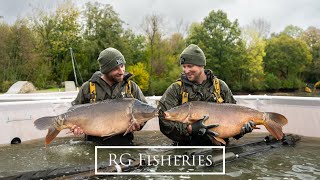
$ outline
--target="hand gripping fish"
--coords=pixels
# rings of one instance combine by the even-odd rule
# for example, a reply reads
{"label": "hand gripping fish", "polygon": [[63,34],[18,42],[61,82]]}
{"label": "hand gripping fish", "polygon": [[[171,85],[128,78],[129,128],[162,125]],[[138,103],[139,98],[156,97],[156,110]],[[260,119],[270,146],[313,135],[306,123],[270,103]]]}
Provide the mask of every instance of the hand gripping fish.
{"label": "hand gripping fish", "polygon": [[57,116],[43,117],[35,120],[34,124],[37,129],[43,130],[48,129],[48,133],[45,140],[46,145],[50,143],[59,133],[63,129],[70,128],[75,125],[79,126],[84,132],[85,134],[90,135],[104,137],[112,136],[118,134],[124,133],[124,135],[128,133],[131,127],[136,123],[143,125],[147,121],[157,116],[157,109],[151,106],[136,99],[132,98],[127,98],[125,99],[114,99],[101,101],[93,104],[87,104],[77,105],[72,107],[65,113],[61,114]]}
{"label": "hand gripping fish", "polygon": [[[210,129],[211,130],[218,133],[219,135],[213,138],[221,143],[226,144],[223,139],[231,137],[240,134],[241,129],[246,122],[253,121],[257,125],[264,125],[271,134],[274,137],[278,140],[281,140],[283,136],[282,127],[289,122],[283,115],[277,113],[269,112],[261,112],[257,110],[242,106],[234,104],[229,104],[227,103],[221,104],[199,101],[192,101],[184,104],[173,108],[169,110],[164,112],[164,118],[167,120],[176,121],[184,123],[191,124],[198,120],[202,119],[205,115],[206,116],[210,117],[204,121],[204,125],[217,124],[219,125]],[[259,129],[258,127],[254,127],[255,129]]]}

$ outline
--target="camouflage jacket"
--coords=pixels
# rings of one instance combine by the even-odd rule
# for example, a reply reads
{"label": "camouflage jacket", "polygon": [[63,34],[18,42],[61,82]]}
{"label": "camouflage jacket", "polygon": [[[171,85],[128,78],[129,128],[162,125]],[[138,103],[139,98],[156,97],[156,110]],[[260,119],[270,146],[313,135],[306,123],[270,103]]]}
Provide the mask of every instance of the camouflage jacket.
{"label": "camouflage jacket", "polygon": [[[159,123],[161,132],[169,138],[181,144],[186,145],[210,145],[209,139],[205,139],[203,143],[198,140],[204,139],[199,137],[192,137],[187,131],[187,125],[183,123],[170,121],[165,120],[163,116],[163,112],[172,108],[178,106],[182,104],[182,91],[187,92],[189,96],[187,101],[201,101],[216,102],[216,98],[214,95],[214,87],[213,80],[214,76],[211,70],[204,70],[208,78],[202,84],[198,85],[192,82],[190,82],[184,74],[181,75],[181,79],[182,85],[180,86],[177,82],[170,85],[165,92],[160,100],[158,105],[159,113]],[[225,82],[219,79],[220,85],[220,94],[224,101],[224,103],[236,103],[236,102],[231,91]]]}
{"label": "camouflage jacket", "polygon": [[[100,101],[108,99],[124,98],[128,98],[133,97],[143,102],[147,103],[145,98],[141,90],[135,82],[131,81],[132,74],[126,74],[123,81],[112,86],[109,86],[101,77],[101,72],[97,70],[89,80],[82,85],[76,98],[72,103],[72,105],[90,103],[91,94],[90,93],[90,82],[95,83],[96,89],[96,101]],[[131,145],[133,138],[133,133],[128,133],[125,137],[121,134],[109,138],[105,141],[104,139],[100,137],[90,136],[86,136],[86,140],[99,142],[105,145]],[[129,81],[130,81],[131,89],[131,94],[126,93],[126,87]]]}

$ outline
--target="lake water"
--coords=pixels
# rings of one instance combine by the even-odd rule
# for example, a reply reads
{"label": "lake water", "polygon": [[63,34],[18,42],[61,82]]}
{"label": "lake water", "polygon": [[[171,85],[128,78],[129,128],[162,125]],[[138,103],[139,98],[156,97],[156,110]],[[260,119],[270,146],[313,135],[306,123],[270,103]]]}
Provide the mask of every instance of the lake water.
{"label": "lake water", "polygon": [[[277,146],[274,148],[268,148],[268,146],[252,145],[237,147],[232,148],[234,146],[252,142],[262,141],[266,134],[256,133],[252,133],[246,135],[238,141],[231,141],[231,146],[227,147],[226,151],[231,151],[242,154],[249,151],[249,155],[241,157],[233,161],[226,164],[226,175],[215,175],[214,178],[221,179],[228,179],[232,178],[239,179],[320,179],[320,138],[303,137],[293,146]],[[86,167],[94,165],[94,149],[95,145],[87,142],[83,142],[81,138],[72,136],[73,137],[58,138],[54,140],[52,144],[45,148],[43,139],[25,142],[17,145],[4,145],[0,146],[0,177],[2,178],[30,172],[40,172],[49,169],[54,169],[67,172],[66,168],[81,167]],[[181,175],[161,176],[157,175],[129,176],[94,176],[91,170],[86,173],[82,173],[62,177],[65,179],[81,179],[85,178],[90,179],[149,179],[212,179],[214,176],[202,175]],[[142,131],[135,134],[135,145],[140,146],[170,146],[172,142],[158,131]],[[171,172],[170,168],[166,167],[161,169],[146,168],[142,170],[148,172],[158,171]],[[183,171],[195,172],[195,169],[179,169]],[[204,167],[203,171],[211,171],[212,169]],[[221,169],[221,166],[211,168]],[[136,172],[141,171],[137,168]]]}

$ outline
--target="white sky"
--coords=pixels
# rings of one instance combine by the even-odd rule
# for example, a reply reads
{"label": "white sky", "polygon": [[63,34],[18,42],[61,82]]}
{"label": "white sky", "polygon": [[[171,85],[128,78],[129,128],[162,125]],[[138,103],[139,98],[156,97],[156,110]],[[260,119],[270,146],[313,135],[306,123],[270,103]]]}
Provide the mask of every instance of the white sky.
{"label": "white sky", "polygon": [[[141,31],[140,27],[145,16],[154,13],[158,14],[164,17],[167,32],[177,31],[176,24],[182,19],[184,24],[190,24],[193,22],[200,22],[208,15],[211,10],[216,10],[220,9],[227,13],[228,17],[231,21],[238,19],[240,26],[244,26],[248,24],[254,19],[262,18],[271,24],[271,32],[281,32],[286,26],[291,24],[305,29],[310,26],[314,26],[320,29],[320,0],[101,0],[98,2],[111,4],[122,20],[126,22],[130,28],[137,32]],[[32,8],[36,7],[47,10],[53,10],[59,2],[63,2],[65,0],[0,0],[0,16],[5,17],[1,20],[12,24],[17,18],[32,14]],[[90,0],[73,0],[78,6],[82,6],[85,2],[92,1]]]}

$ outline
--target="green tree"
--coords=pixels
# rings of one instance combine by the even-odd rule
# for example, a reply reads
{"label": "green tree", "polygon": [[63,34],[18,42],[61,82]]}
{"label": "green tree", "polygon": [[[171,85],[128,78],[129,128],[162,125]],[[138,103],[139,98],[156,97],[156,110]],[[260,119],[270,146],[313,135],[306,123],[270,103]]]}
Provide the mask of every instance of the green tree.
{"label": "green tree", "polygon": [[129,66],[127,70],[133,74],[134,74],[133,80],[137,83],[143,92],[146,92],[148,87],[149,77],[149,73],[148,73],[146,65],[140,62],[137,63],[137,64]]}
{"label": "green tree", "polygon": [[[157,69],[156,72],[155,80],[152,82],[155,89],[154,95],[162,95],[169,85],[174,82],[180,77],[181,69],[181,68],[179,64],[179,57],[181,52],[182,52],[185,47],[185,41],[183,38],[182,34],[178,33],[174,33],[169,37],[162,40],[161,45],[162,46],[157,47],[157,51],[159,51],[161,55],[161,58],[158,58],[157,65],[156,64]],[[158,67],[162,67],[159,70]]]}
{"label": "green tree", "polygon": [[[0,43],[1,48],[0,53],[1,54],[0,59],[2,72],[0,76],[0,79],[3,83],[0,91],[6,91],[11,85],[17,81],[24,80],[33,82],[36,86],[41,87],[37,80],[38,76],[37,72],[38,72],[42,65],[41,58],[40,54],[36,50],[36,42],[35,37],[32,30],[28,26],[28,22],[25,20],[17,20],[14,25],[10,26],[5,24],[1,24],[0,29],[1,33],[0,38],[4,40]],[[42,77],[48,77],[47,75]]]}
{"label": "green tree", "polygon": [[126,59],[128,65],[135,64],[131,61],[132,55],[133,57],[131,49],[130,49],[133,45],[127,43],[134,39],[134,44],[139,42],[131,31],[127,31],[124,36],[124,31],[122,26],[124,22],[120,19],[119,14],[115,11],[111,5],[97,2],[89,2],[85,4],[85,9],[83,12],[84,26],[83,38],[84,42],[82,45],[82,51],[84,54],[80,63],[81,72],[84,74],[84,79],[89,79],[94,71],[98,70],[98,65],[96,62],[98,56],[101,51],[109,47],[115,48],[122,52]]}
{"label": "green tree", "polygon": [[51,14],[48,14],[44,12],[39,12],[38,16],[34,18],[34,30],[37,34],[37,37],[39,41],[39,50],[45,53],[45,55],[50,63],[50,67],[52,67],[52,80],[58,83],[62,82],[68,79],[73,76],[72,66],[69,49],[71,46],[75,51],[79,50],[81,42],[80,31],[80,25],[78,22],[80,11],[76,7],[71,1],[67,1],[64,3],[59,5],[55,12]]}
{"label": "green tree", "polygon": [[280,33],[283,33],[293,38],[297,38],[301,37],[302,33],[303,33],[303,29],[297,26],[291,25],[287,25],[289,26],[286,26],[284,30]]}
{"label": "green tree", "polygon": [[266,50],[266,55],[264,59],[264,68],[265,72],[272,74],[282,81],[282,88],[298,88],[301,84],[296,82],[301,82],[302,77],[302,73],[306,67],[311,61],[312,56],[309,51],[307,44],[303,41],[299,39],[295,39],[284,34],[280,34],[282,35],[272,37],[267,43]]}
{"label": "green tree", "polygon": [[305,73],[305,80],[310,83],[314,83],[318,81],[320,81],[320,29],[315,27],[309,27],[302,35],[302,39],[306,42],[312,54],[312,61],[307,67]]}
{"label": "green tree", "polygon": [[247,61],[246,65],[242,68],[246,69],[247,75],[246,81],[244,84],[244,88],[250,90],[259,90],[263,89],[263,80],[264,76],[263,61],[263,57],[266,55],[265,50],[266,43],[262,36],[260,36],[258,32],[250,26],[247,26],[247,27],[243,29],[242,34],[243,38],[242,38],[246,43],[247,58],[246,56]]}
{"label": "green tree", "polygon": [[154,73],[159,75],[163,70],[165,65],[161,62],[163,59],[162,53],[159,48],[163,47],[162,46],[162,27],[163,19],[160,15],[156,14],[151,14],[153,15],[147,15],[144,19],[142,25],[142,27],[146,36],[147,40],[147,49],[149,56],[148,67],[150,76],[149,81],[148,94],[150,95],[154,95],[154,89],[153,85],[154,79]]}
{"label": "green tree", "polygon": [[147,58],[146,45],[146,41],[145,37],[141,35],[137,35],[132,32],[132,30],[126,30],[122,36],[122,42],[123,50],[121,51],[125,57],[126,59],[127,65],[131,65],[136,64],[139,62],[141,62],[147,65]]}
{"label": "green tree", "polygon": [[0,92],[2,92],[6,91],[13,82],[9,82],[10,78],[10,73],[8,70],[8,68],[10,60],[9,53],[10,49],[8,45],[10,44],[10,40],[12,36],[12,31],[9,25],[4,23],[0,23],[0,40],[1,38],[0,45],[0,72],[1,70],[0,77],[0,81],[2,82],[0,88]]}
{"label": "green tree", "polygon": [[281,87],[281,82],[279,78],[273,74],[271,73],[266,73],[265,79],[265,83],[266,89],[271,90],[279,90]]}
{"label": "green tree", "polygon": [[114,10],[112,6],[108,4],[104,4],[96,2],[94,3],[88,2],[86,4],[86,8],[84,12],[85,26],[84,32],[83,36],[86,41],[85,47],[87,48],[89,53],[92,55],[92,59],[96,59],[98,54],[103,50],[108,47],[113,47],[121,50],[121,44],[119,43],[121,40],[121,36],[123,32],[122,26],[123,22],[119,17],[119,16]]}
{"label": "green tree", "polygon": [[199,45],[203,50],[207,58],[207,67],[213,70],[215,74],[226,81],[230,85],[233,90],[239,90],[241,87],[238,85],[245,80],[244,79],[246,73],[244,68],[246,63],[245,56],[245,47],[243,42],[240,37],[241,33],[237,20],[232,22],[228,19],[227,14],[220,10],[216,11],[211,11],[201,24],[195,24],[191,25],[190,30],[189,36],[187,38],[187,44],[193,43]]}
{"label": "green tree", "polygon": [[123,30],[122,26],[124,22],[119,18],[119,14],[115,12],[112,6],[108,4],[103,4],[98,2],[90,3],[92,2],[86,3],[86,8],[84,12],[84,16],[86,24],[85,23],[84,38],[91,43],[93,43],[92,47],[93,51],[100,52],[104,49],[108,47],[112,47],[120,49],[122,47],[119,43]]}

